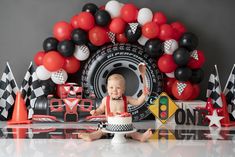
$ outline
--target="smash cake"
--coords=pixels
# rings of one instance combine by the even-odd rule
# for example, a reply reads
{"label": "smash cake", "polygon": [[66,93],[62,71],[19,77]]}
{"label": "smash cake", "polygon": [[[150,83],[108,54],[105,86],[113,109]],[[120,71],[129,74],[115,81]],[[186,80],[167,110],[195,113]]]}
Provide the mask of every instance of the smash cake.
{"label": "smash cake", "polygon": [[115,114],[117,115],[109,114],[107,118],[107,123],[106,130],[115,132],[119,132],[132,131],[133,129],[132,119],[132,115],[130,113],[124,112],[125,113]]}

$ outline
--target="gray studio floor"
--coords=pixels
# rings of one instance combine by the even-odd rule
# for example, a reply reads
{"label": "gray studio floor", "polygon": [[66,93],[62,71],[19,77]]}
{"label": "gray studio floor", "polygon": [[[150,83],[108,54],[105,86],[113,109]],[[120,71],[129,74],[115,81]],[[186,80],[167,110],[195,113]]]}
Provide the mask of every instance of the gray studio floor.
{"label": "gray studio floor", "polygon": [[177,126],[172,124],[158,126],[154,120],[150,121],[134,122],[135,127],[139,132],[143,132],[148,128],[152,128],[153,135],[148,142],[143,143],[129,139],[127,139],[126,143],[120,144],[112,144],[112,137],[105,137],[99,140],[91,142],[86,142],[77,138],[77,132],[86,132],[95,131],[97,124],[93,123],[35,123],[27,125],[12,125],[8,126],[5,122],[1,122],[0,127],[0,157],[119,157],[123,156],[134,157],[154,157],[158,156],[173,157],[223,157],[233,157],[235,153],[235,127],[223,128],[195,126]]}

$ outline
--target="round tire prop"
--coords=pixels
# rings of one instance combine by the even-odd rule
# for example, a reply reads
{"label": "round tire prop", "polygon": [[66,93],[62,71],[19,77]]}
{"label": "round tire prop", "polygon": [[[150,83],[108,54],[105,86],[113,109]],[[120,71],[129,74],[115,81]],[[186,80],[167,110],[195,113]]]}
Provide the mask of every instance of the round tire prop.
{"label": "round tire prop", "polygon": [[92,89],[98,100],[102,98],[107,95],[106,90],[106,81],[108,77],[112,74],[117,73],[123,75],[126,81],[126,90],[125,95],[136,97],[140,96],[142,93],[143,85],[143,81],[140,74],[138,70],[138,64],[142,62],[146,64],[146,76],[147,86],[151,94],[146,100],[146,102],[139,106],[134,106],[128,105],[128,110],[133,116],[133,121],[138,121],[143,119],[147,117],[150,113],[147,107],[149,106],[152,98],[158,96],[162,91],[162,78],[163,80],[162,74],[158,69],[155,62],[149,55],[145,53],[141,47],[135,45],[127,44],[116,44],[107,46],[100,49],[89,59],[84,68],[82,75],[82,84],[84,88],[84,92],[88,94]]}

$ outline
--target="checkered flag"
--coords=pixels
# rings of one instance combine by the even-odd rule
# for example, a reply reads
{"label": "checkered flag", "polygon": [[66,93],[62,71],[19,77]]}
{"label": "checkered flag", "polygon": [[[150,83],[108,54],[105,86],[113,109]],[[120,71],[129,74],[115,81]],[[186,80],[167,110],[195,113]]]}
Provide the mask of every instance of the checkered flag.
{"label": "checkered flag", "polygon": [[210,76],[208,84],[207,92],[206,96],[207,98],[211,98],[212,100],[212,102],[215,108],[219,108],[222,107],[223,102],[222,104],[221,92],[222,94],[220,83],[217,67],[215,64],[215,70]]}
{"label": "checkered flag", "polygon": [[178,94],[181,95],[186,87],[188,85],[185,83],[178,83],[177,81],[177,84]]}
{"label": "checkered flag", "polygon": [[228,106],[228,112],[231,113],[234,118],[235,118],[235,65],[234,65],[229,76],[228,80],[226,84],[223,92],[226,97],[226,99]]}
{"label": "checkered flag", "polygon": [[20,92],[21,91],[23,99],[25,100],[28,111],[28,118],[31,119],[34,112],[34,108],[35,102],[39,96],[44,96],[44,92],[39,81],[34,68],[32,62],[31,62],[29,67],[27,71],[21,86]]}
{"label": "checkered flag", "polygon": [[7,61],[6,65],[7,64],[1,79],[0,84],[0,120],[6,120],[11,118],[13,110],[13,106],[15,101],[17,90],[18,92],[18,87],[17,85],[14,77],[10,67]]}
{"label": "checkered flag", "polygon": [[115,44],[115,33],[114,33],[110,31],[108,32],[107,33],[109,38],[112,43]]}
{"label": "checkered flag", "polygon": [[138,27],[139,23],[129,23],[129,25],[133,34],[135,34],[136,31]]}
{"label": "checkered flag", "polygon": [[199,58],[197,50],[195,50],[191,53],[191,57],[195,59],[195,60],[199,60]]}

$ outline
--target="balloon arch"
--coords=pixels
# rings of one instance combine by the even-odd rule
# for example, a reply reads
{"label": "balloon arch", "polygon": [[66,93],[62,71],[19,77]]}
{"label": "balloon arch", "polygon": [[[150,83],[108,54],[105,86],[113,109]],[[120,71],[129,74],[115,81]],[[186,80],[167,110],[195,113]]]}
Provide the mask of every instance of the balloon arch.
{"label": "balloon arch", "polygon": [[83,6],[82,11],[71,18],[70,22],[60,21],[54,24],[53,29],[53,36],[46,38],[43,42],[43,50],[36,53],[34,57],[34,61],[37,66],[36,72],[39,78],[45,85],[47,89],[45,93],[49,94],[53,91],[54,85],[64,84],[67,80],[69,75],[77,73],[88,58],[99,49],[103,46],[108,44],[125,43],[129,43],[142,46],[145,53],[149,55],[152,59],[156,60],[156,64],[160,71],[165,74],[164,81],[164,89],[169,95],[173,96],[177,99],[184,100],[191,100],[196,98],[200,92],[199,84],[204,77],[202,67],[205,61],[204,53],[200,50],[197,50],[198,42],[197,36],[191,32],[187,31],[185,26],[181,22],[177,21],[169,23],[164,13],[159,11],[153,12],[147,8],[138,8],[133,4],[125,4],[112,0],[103,6],[99,7],[96,4],[88,3]]}

